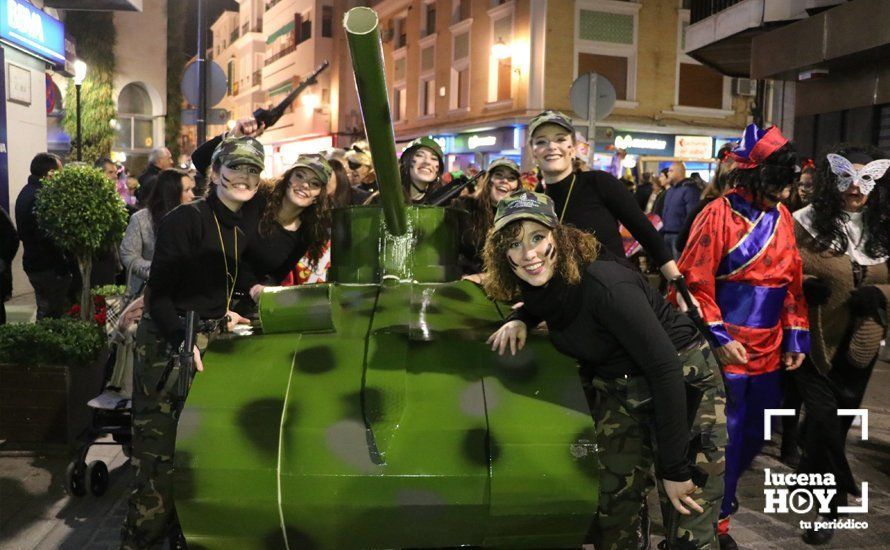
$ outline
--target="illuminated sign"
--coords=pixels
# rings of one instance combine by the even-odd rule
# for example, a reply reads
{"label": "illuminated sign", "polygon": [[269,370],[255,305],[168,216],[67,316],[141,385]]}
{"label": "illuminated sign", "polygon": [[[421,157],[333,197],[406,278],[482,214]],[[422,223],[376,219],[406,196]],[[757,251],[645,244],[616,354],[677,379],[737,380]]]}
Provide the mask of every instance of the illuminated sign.
{"label": "illuminated sign", "polygon": [[683,159],[707,159],[712,157],[711,153],[712,149],[712,138],[707,136],[681,136],[675,136],[674,156]]}
{"label": "illuminated sign", "polygon": [[57,63],[64,63],[66,59],[65,54],[65,39],[64,26],[62,22],[33,7],[27,2],[23,0],[0,0],[0,39],[46,60]]}
{"label": "illuminated sign", "polygon": [[467,143],[468,148],[472,150],[481,147],[491,147],[497,144],[497,136],[493,135],[473,135],[468,138]]}
{"label": "illuminated sign", "polygon": [[630,149],[641,149],[662,151],[668,149],[668,144],[667,140],[659,138],[646,138],[638,137],[629,134],[616,137],[614,143],[615,148],[627,150]]}

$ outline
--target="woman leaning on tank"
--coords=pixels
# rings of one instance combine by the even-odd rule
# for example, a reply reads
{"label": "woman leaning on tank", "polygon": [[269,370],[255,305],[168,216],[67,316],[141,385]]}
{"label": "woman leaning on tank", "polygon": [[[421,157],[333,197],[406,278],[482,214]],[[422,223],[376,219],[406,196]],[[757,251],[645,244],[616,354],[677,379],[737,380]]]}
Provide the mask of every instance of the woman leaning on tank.
{"label": "woman leaning on tank", "polygon": [[[794,213],[795,233],[803,263],[804,280],[803,289],[808,303],[812,343],[810,354],[793,374],[804,403],[805,416],[802,432],[802,456],[798,471],[806,473],[834,474],[839,492],[832,501],[827,519],[837,519],[837,507],[847,504],[848,495],[858,496],[860,490],[845,454],[845,442],[853,417],[838,417],[838,409],[859,407],[876,360],[882,338],[886,332],[890,286],[887,263],[890,252],[890,184],[886,176],[890,163],[883,152],[872,146],[840,145],[822,159],[815,175],[811,204]],[[802,537],[808,544],[824,544],[833,537],[833,528],[806,531]]]}
{"label": "woman leaning on tank", "polygon": [[[651,470],[654,462],[664,518],[680,513],[677,530],[669,535],[677,542],[674,548],[708,548],[717,543],[715,527],[723,494],[723,454],[726,441],[725,396],[718,365],[691,320],[671,307],[641,275],[615,261],[597,259],[599,244],[591,234],[560,224],[551,200],[545,195],[520,191],[501,201],[484,249],[486,273],[484,288],[491,298],[504,301],[522,300],[530,314],[547,322],[551,342],[562,353],[578,360],[582,382],[596,424],[600,471],[599,503],[591,534],[597,549],[641,548],[649,530],[644,500],[652,486]],[[521,320],[509,321],[489,338],[493,350],[515,352],[524,346],[527,328]],[[703,396],[689,427],[686,398],[688,385]],[[690,452],[690,427],[698,433],[696,448]]]}

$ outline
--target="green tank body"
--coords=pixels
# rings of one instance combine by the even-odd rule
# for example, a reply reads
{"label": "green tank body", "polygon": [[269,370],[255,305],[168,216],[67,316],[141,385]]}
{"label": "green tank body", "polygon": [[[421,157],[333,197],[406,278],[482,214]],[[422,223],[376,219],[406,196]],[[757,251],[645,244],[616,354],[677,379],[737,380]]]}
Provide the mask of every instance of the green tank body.
{"label": "green tank body", "polygon": [[180,420],[177,439],[175,496],[178,515],[191,548],[278,548],[301,549],[418,548],[470,546],[536,548],[581,546],[597,506],[598,474],[594,428],[573,360],[557,353],[545,337],[534,335],[516,356],[494,354],[484,342],[508,312],[508,306],[490,301],[476,284],[460,280],[457,264],[459,210],[405,205],[398,176],[376,15],[370,8],[354,8],[345,17],[363,115],[381,190],[381,207],[347,207],[333,213],[332,264],[327,284],[266,289],[259,302],[261,329],[248,336],[228,335],[211,343],[203,360],[206,370],[196,377]]}

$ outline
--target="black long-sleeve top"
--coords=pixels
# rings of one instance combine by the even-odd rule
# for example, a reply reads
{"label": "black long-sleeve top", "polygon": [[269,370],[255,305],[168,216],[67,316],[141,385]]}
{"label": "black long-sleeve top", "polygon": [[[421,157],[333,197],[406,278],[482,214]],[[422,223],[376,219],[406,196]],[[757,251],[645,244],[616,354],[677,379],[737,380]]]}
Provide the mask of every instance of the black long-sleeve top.
{"label": "black long-sleeve top", "polygon": [[483,250],[484,242],[476,243],[474,228],[472,227],[474,214],[477,209],[486,207],[475,197],[465,197],[454,200],[452,207],[467,212],[459,217],[459,231],[460,237],[458,262],[464,276],[480,273],[484,270]]}
{"label": "black long-sleeve top", "polygon": [[[255,231],[258,217],[256,205],[249,201],[238,213],[229,210],[212,192],[209,197],[176,207],[162,219],[157,229],[156,246],[146,293],[146,302],[149,313],[166,339],[176,347],[183,341],[184,332],[180,316],[190,310],[196,310],[202,319],[218,319],[226,314],[228,293],[234,284],[227,277],[235,276],[236,266],[243,258],[251,236]],[[238,283],[239,290],[249,289]]]}
{"label": "black long-sleeve top", "polygon": [[[546,185],[546,194],[553,199],[557,216],[562,216],[561,223],[572,226],[595,235],[604,247],[619,258],[625,258],[622,242],[618,229],[619,222],[625,226],[648,254],[650,254],[659,267],[673,258],[662,238],[637,204],[633,195],[614,177],[606,172],[596,170],[585,172],[576,172],[561,181]],[[571,178],[576,178],[573,187]]]}
{"label": "black long-sleeve top", "polygon": [[579,361],[582,376],[594,376],[610,379],[627,376],[644,375],[653,398],[658,473],[661,478],[677,481],[690,480],[691,466],[687,458],[688,434],[685,385],[678,351],[690,345],[700,337],[691,319],[672,308],[640,274],[612,261],[597,260],[586,266],[579,286],[566,285],[556,276],[543,288],[523,284],[522,298],[530,312],[543,318],[548,322],[550,338],[557,350]]}
{"label": "black long-sleeve top", "polygon": [[18,195],[15,205],[15,214],[18,232],[23,248],[23,267],[26,272],[54,271],[60,274],[66,274],[71,272],[71,263],[60,248],[55,243],[39,226],[35,211],[36,197],[42,186],[40,179],[34,176],[28,176],[28,182]]}
{"label": "black long-sleeve top", "polygon": [[294,231],[288,231],[278,224],[274,222],[271,232],[267,234],[256,230],[244,257],[245,261],[242,265],[242,273],[238,277],[248,289],[256,284],[271,286],[279,285],[288,273],[292,270],[307,251],[309,244],[306,234],[302,226]]}

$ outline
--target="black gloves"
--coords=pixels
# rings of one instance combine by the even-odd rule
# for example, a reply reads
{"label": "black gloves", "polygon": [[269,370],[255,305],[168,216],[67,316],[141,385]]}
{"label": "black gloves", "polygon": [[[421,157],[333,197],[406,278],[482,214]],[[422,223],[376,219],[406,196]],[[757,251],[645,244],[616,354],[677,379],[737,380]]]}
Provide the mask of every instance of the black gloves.
{"label": "black gloves", "polygon": [[874,314],[886,307],[886,300],[884,295],[875,285],[864,285],[850,292],[849,306],[852,313],[856,315],[863,316]]}
{"label": "black gloves", "polygon": [[825,282],[818,278],[808,278],[803,281],[803,293],[807,303],[811,306],[818,306],[823,305],[827,302],[831,295],[831,289]]}

